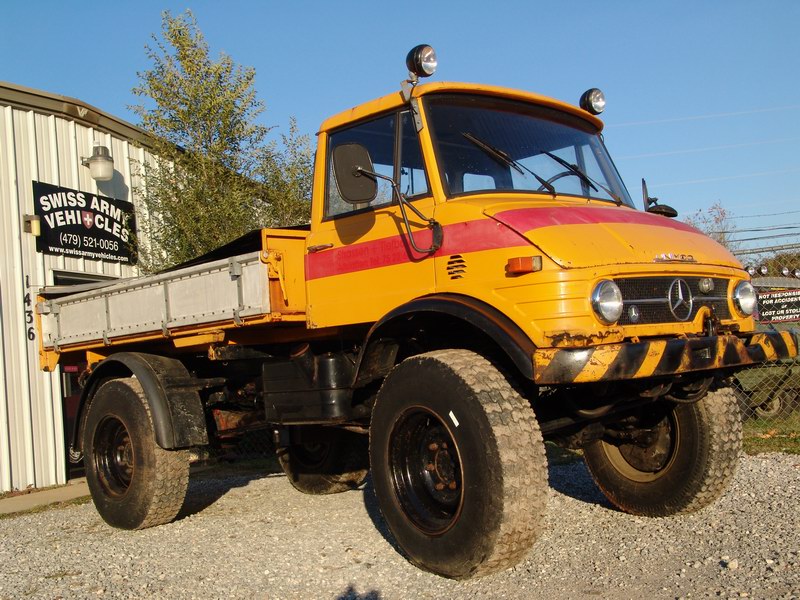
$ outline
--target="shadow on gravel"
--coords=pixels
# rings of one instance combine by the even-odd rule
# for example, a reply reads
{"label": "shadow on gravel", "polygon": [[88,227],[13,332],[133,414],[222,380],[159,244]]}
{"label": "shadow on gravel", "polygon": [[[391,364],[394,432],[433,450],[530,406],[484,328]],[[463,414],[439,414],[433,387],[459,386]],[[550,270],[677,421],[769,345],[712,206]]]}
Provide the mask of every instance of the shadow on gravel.
{"label": "shadow on gravel", "polygon": [[378,590],[372,590],[362,594],[358,593],[352,584],[350,584],[347,589],[337,596],[335,600],[380,600],[383,598]]}
{"label": "shadow on gravel", "polygon": [[[362,490],[363,494],[363,501],[367,513],[375,527],[385,540],[402,556],[406,556],[397,543],[389,529],[380,511],[371,476],[369,475]],[[371,596],[363,596],[365,598],[371,598]],[[360,595],[356,597],[363,598]],[[348,596],[340,596],[344,598]]]}
{"label": "shadow on gravel", "polygon": [[175,520],[179,520],[202,511],[212,505],[224,496],[232,489],[248,485],[252,481],[279,474],[283,476],[283,472],[273,459],[260,459],[233,463],[219,463],[190,472],[189,486],[183,505]]}
{"label": "shadow on gravel", "polygon": [[552,456],[548,447],[548,460],[549,484],[551,488],[557,492],[583,502],[609,507],[610,505],[595,484],[583,460],[579,457],[571,461],[558,460],[557,457]]}

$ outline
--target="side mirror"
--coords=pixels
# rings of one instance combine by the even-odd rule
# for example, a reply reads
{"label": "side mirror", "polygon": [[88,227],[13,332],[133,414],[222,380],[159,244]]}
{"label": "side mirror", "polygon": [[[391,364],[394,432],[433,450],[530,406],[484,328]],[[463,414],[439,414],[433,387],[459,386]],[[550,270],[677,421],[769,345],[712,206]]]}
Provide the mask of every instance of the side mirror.
{"label": "side mirror", "polygon": [[368,151],[364,146],[356,143],[347,143],[335,147],[332,154],[335,180],[342,199],[351,204],[363,204],[372,202],[377,197],[377,179],[364,175],[363,171],[373,172],[373,164]]}
{"label": "side mirror", "polygon": [[642,178],[642,186],[643,202],[645,211],[651,213],[671,218],[674,218],[678,216],[677,210],[668,205],[658,204],[658,199],[654,197],[649,197],[646,182],[644,178]]}

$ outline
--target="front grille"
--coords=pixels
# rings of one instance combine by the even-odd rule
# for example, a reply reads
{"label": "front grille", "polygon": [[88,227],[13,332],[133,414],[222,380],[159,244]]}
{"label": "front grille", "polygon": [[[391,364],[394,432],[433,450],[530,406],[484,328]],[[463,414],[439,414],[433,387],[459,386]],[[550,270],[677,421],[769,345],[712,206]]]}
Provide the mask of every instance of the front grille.
{"label": "front grille", "polygon": [[[668,277],[625,278],[615,280],[621,291],[623,299],[623,314],[619,321],[620,325],[639,325],[643,324],[685,322],[692,321],[701,307],[710,307],[718,319],[729,319],[730,314],[727,296],[728,280],[723,278],[713,278],[714,288],[708,295],[700,292],[699,283],[702,277]],[[692,295],[692,307],[686,318],[682,319],[675,316],[671,310],[668,296],[670,288],[677,279],[685,281]],[[638,320],[632,320],[631,310],[632,306],[638,310]]]}

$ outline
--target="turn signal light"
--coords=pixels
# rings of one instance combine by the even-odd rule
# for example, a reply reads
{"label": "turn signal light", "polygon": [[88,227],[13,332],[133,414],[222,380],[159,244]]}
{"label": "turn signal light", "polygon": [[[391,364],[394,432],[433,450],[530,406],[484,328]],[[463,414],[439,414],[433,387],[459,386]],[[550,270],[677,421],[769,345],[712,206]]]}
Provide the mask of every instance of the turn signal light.
{"label": "turn signal light", "polygon": [[540,271],[542,270],[542,256],[527,256],[525,257],[516,257],[508,259],[506,267],[506,273],[510,275],[518,275]]}

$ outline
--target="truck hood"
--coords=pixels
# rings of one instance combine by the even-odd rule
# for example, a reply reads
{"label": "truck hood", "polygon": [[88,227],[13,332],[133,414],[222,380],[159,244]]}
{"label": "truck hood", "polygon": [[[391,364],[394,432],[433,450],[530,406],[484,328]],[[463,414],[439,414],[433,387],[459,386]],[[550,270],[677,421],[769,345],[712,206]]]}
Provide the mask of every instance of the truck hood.
{"label": "truck hood", "polygon": [[741,264],[730,252],[698,230],[682,222],[658,215],[636,210],[626,206],[570,203],[566,202],[544,206],[540,203],[514,202],[502,202],[484,207],[484,214],[502,223],[526,238],[564,268],[582,268],[614,264],[677,262],[693,263],[741,268]]}

